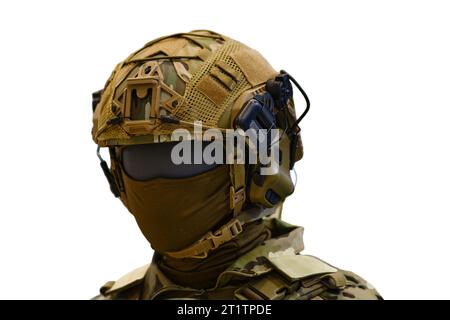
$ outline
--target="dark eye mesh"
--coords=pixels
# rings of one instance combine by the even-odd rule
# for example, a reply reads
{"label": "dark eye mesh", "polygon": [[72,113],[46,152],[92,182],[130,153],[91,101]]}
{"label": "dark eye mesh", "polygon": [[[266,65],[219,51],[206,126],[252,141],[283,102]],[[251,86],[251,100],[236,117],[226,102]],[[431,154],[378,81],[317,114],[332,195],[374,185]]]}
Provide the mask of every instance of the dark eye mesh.
{"label": "dark eye mesh", "polygon": [[[122,152],[122,161],[123,167],[127,175],[136,180],[148,180],[156,178],[185,178],[194,176],[210,170],[218,166],[220,164],[194,164],[194,149],[193,142],[191,142],[191,164],[174,164],[171,158],[172,148],[180,142],[168,142],[162,143],[136,145],[125,147]],[[208,144],[208,142],[202,142],[202,151]]]}

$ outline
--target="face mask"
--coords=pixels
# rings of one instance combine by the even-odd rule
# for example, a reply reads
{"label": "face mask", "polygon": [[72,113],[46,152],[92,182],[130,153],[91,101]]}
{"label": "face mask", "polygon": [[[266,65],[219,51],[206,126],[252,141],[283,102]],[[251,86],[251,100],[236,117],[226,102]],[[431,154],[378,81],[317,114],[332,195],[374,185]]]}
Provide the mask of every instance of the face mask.
{"label": "face mask", "polygon": [[180,250],[190,245],[212,230],[224,223],[231,215],[229,195],[230,185],[228,165],[220,165],[217,167],[204,173],[187,178],[157,178],[146,181],[140,181],[130,178],[126,173],[122,173],[126,197],[124,202],[129,210],[134,216],[141,230],[154,249],[160,253]]}

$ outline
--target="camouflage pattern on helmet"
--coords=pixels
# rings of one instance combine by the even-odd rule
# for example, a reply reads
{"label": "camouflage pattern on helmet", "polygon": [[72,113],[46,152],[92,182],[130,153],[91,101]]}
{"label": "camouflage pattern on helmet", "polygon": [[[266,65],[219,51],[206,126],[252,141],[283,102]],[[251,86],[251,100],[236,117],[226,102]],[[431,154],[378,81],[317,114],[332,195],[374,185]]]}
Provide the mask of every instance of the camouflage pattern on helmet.
{"label": "camouflage pattern on helmet", "polygon": [[[160,38],[150,42],[118,64],[105,84],[101,98],[94,112],[92,135],[95,142],[100,146],[106,146],[161,142],[175,129],[182,128],[190,129],[190,127],[179,123],[166,123],[160,119],[166,115],[188,122],[201,121],[203,125],[218,128],[231,128],[232,115],[242,106],[233,106],[235,101],[244,93],[254,88],[258,88],[277,73],[259,53],[239,42],[214,32],[201,30],[187,33],[180,33]],[[150,94],[145,92],[146,86],[155,88]]]}

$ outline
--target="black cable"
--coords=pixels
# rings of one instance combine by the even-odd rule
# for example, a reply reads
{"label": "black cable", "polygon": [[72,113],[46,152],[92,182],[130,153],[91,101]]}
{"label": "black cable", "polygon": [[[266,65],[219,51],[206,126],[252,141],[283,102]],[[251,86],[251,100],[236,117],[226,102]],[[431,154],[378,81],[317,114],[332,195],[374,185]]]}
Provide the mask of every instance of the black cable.
{"label": "black cable", "polygon": [[285,74],[288,76],[289,80],[291,80],[297,88],[302,94],[306,102],[306,107],[304,111],[300,116],[293,124],[289,129],[287,133],[291,133],[298,125],[308,112],[310,108],[310,101],[306,93],[300,85],[289,73],[284,70],[279,71],[281,74]]}

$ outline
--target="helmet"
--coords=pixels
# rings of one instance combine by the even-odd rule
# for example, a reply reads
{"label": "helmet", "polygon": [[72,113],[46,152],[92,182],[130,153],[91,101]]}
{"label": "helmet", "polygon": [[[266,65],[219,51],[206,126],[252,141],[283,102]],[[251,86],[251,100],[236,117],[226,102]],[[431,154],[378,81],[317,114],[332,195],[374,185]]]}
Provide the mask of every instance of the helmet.
{"label": "helmet", "polygon": [[[201,256],[238,232],[247,220],[273,212],[274,208],[280,208],[283,200],[295,190],[290,174],[293,164],[302,158],[303,151],[298,124],[309,109],[308,97],[294,78],[284,71],[276,72],[260,53],[237,41],[212,31],[198,30],[165,36],[149,42],[116,66],[103,89],[93,93],[93,123],[92,136],[97,146],[110,148],[111,167],[99,156],[102,168],[115,196],[120,198],[133,213],[130,197],[124,177],[122,163],[126,154],[119,153],[121,149],[142,145],[164,145],[171,140],[174,131],[182,129],[195,134],[196,124],[201,123],[201,130],[216,129],[223,133],[233,129],[262,131],[277,128],[281,132],[277,137],[278,148],[276,152],[268,145],[269,153],[276,153],[279,158],[279,166],[270,174],[261,174],[267,165],[258,161],[252,163],[235,161],[227,162],[227,180],[229,184],[227,209],[231,210],[233,219],[218,231],[209,234],[209,240],[213,239],[211,247],[207,250],[196,248],[178,256]],[[300,117],[296,116],[291,82],[299,89],[306,101],[306,108]],[[142,196],[136,196],[135,203],[142,202]],[[146,160],[155,159],[151,154]],[[156,160],[152,167],[158,167]],[[227,234],[218,240],[220,234]],[[262,138],[256,133],[257,140]]]}

